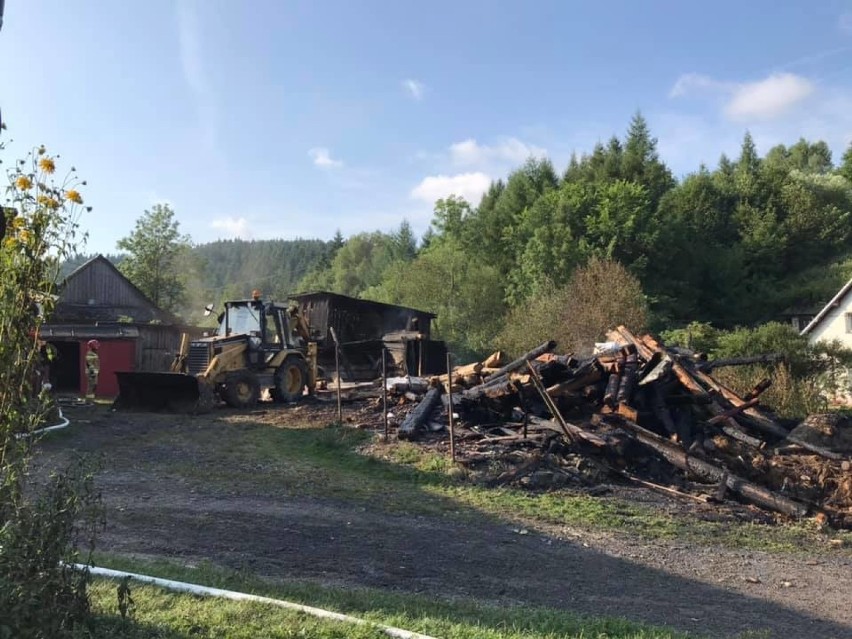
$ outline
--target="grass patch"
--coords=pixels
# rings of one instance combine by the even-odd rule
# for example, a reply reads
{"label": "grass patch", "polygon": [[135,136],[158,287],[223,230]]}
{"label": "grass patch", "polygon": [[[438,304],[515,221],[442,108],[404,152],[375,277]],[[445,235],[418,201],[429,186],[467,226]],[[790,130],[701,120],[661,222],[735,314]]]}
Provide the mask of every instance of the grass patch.
{"label": "grass patch", "polygon": [[152,586],[131,583],[134,610],[127,620],[117,614],[116,581],[97,578],[90,588],[95,621],[90,635],[90,639],[184,639],[191,637],[206,639],[250,639],[265,637],[278,639],[312,637],[318,639],[387,639],[386,635],[373,626],[363,626],[318,619],[305,614],[259,603],[230,601],[171,592]]}
{"label": "grass patch", "polygon": [[[97,564],[118,569],[277,598],[337,611],[380,623],[449,639],[553,639],[557,638],[644,639],[675,639],[688,636],[668,630],[611,618],[588,618],[557,609],[513,606],[490,606],[470,600],[453,601],[372,589],[335,588],[302,582],[274,582],[204,564],[193,568],[169,562],[137,560],[114,555],[98,555]],[[99,634],[95,637],[128,637],[132,639],[152,637],[303,637],[374,637],[376,630],[347,625],[341,629],[339,624],[319,623],[312,618],[268,606],[204,599],[130,583],[137,606],[135,620],[140,632],[150,632],[158,627],[174,629],[175,634]],[[107,632],[125,625],[118,616],[114,582],[99,579],[92,588],[95,607]],[[255,630],[255,634],[237,634],[240,622]]]}

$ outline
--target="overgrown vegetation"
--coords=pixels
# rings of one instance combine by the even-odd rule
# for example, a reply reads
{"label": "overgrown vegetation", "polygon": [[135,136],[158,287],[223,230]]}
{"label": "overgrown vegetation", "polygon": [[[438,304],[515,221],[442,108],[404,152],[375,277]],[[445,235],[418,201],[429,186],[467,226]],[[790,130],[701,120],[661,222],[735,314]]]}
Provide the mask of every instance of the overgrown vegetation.
{"label": "overgrown vegetation", "polygon": [[782,361],[771,364],[746,366],[728,369],[720,369],[714,373],[719,380],[741,393],[746,393],[763,379],[770,378],[774,384],[761,397],[761,402],[772,408],[783,417],[800,418],[808,414],[825,410],[828,406],[826,397],[839,390],[840,386],[847,383],[845,372],[852,364],[852,351],[837,342],[822,342],[812,344],[789,325],[772,322],[753,328],[739,328],[727,331],[717,329],[707,323],[693,322],[685,328],[664,332],[663,337],[668,344],[688,348],[714,359],[723,359],[774,353],[782,356]]}
{"label": "overgrown vegetation", "polygon": [[10,183],[5,193],[10,206],[2,209],[5,233],[0,248],[0,375],[0,637],[41,638],[67,637],[88,617],[87,572],[75,571],[62,562],[78,561],[76,520],[82,511],[91,511],[94,501],[84,468],[76,466],[54,476],[42,487],[28,473],[33,434],[48,413],[49,400],[41,388],[38,330],[44,316],[49,315],[53,302],[53,289],[60,260],[70,252],[77,232],[76,218],[83,201],[73,167],[63,180],[54,180],[58,160],[41,147],[6,171]]}
{"label": "overgrown vegetation", "polygon": [[587,264],[576,269],[565,286],[559,288],[549,282],[543,285],[537,294],[523,305],[512,308],[497,339],[497,346],[518,355],[549,339],[556,339],[562,350],[585,356],[590,355],[595,342],[601,340],[607,331],[620,324],[626,325],[637,331],[645,330],[648,316],[647,303],[637,278],[618,262],[593,257]]}

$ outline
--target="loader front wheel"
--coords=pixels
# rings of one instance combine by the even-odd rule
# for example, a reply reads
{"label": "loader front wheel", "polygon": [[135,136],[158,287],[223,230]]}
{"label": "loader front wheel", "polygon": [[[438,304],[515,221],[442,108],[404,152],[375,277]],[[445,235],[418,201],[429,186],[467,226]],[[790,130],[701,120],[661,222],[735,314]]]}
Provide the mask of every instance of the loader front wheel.
{"label": "loader front wheel", "polygon": [[250,372],[246,371],[240,371],[227,376],[222,393],[224,401],[231,407],[243,409],[254,407],[259,399],[260,391],[259,383],[256,376]]}
{"label": "loader front wheel", "polygon": [[302,396],[304,388],[308,380],[307,367],[304,361],[297,357],[289,356],[278,369],[275,375],[275,388],[274,397],[277,402],[294,402],[299,400]]}

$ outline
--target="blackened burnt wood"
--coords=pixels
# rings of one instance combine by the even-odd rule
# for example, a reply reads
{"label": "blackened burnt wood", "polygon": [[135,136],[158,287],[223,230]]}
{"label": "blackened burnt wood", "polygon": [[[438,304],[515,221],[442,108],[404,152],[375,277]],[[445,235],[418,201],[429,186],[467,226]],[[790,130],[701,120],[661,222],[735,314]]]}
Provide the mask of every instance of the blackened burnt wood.
{"label": "blackened burnt wood", "polygon": [[462,391],[461,396],[464,400],[471,401],[477,401],[486,396],[493,397],[508,394],[514,391],[513,381],[507,374],[493,379],[487,383],[478,385],[466,390]]}
{"label": "blackened burnt wood", "polygon": [[[755,407],[743,408],[742,416],[746,422],[761,432],[783,438],[787,437],[788,431],[779,424]],[[747,402],[730,389],[729,389],[707,374],[700,371],[695,372],[696,377],[720,394],[726,400],[735,407],[740,407]]]}
{"label": "blackened burnt wood", "polygon": [[753,503],[764,508],[796,517],[805,517],[809,510],[807,506],[730,473],[725,469],[700,459],[692,457],[678,445],[668,441],[630,421],[622,418],[611,418],[616,423],[632,433],[639,442],[654,450],[671,464],[708,482],[724,482],[727,488]]}
{"label": "blackened burnt wood", "polygon": [[707,420],[709,424],[716,424],[725,421],[727,418],[734,417],[745,410],[758,404],[758,398],[749,400],[740,405],[727,410]]}
{"label": "blackened burnt wood", "polygon": [[[704,398],[708,396],[707,392],[695,379],[699,378],[712,388],[718,391],[718,384],[707,375],[699,371],[695,371],[694,377],[692,371],[688,370],[686,366],[676,359],[672,360],[672,370],[677,378],[684,387],[697,397]],[[719,421],[725,425],[729,435],[736,436],[733,434],[742,432],[735,418],[725,415],[725,410],[715,398],[711,397],[707,404],[708,408],[713,415],[719,417]],[[662,347],[650,336],[646,335],[640,341],[653,352],[662,352]]]}
{"label": "blackened burnt wood", "polygon": [[636,382],[636,378],[638,367],[638,359],[635,352],[630,354],[626,357],[623,374],[620,381],[617,393],[617,402],[630,404],[632,398],[633,392]]}
{"label": "blackened burnt wood", "polygon": [[603,368],[595,357],[582,362],[575,368],[569,371],[570,378],[559,382],[547,388],[548,393],[552,396],[560,396],[568,394],[596,383],[602,378],[603,372]]}
{"label": "blackened burnt wood", "polygon": [[543,343],[522,356],[499,369],[492,375],[488,378],[489,380],[509,373],[517,370],[524,366],[528,360],[533,360],[542,355],[555,349],[557,344],[555,340],[551,340]]}
{"label": "blackened burnt wood", "polygon": [[605,447],[607,444],[606,440],[586,431],[579,427],[566,421],[552,399],[547,393],[537,372],[531,362],[527,362],[527,366],[530,373],[530,379],[550,412],[561,428],[567,440],[570,441],[582,440],[597,447]]}
{"label": "blackened burnt wood", "polygon": [[618,390],[620,386],[620,376],[617,372],[611,374],[608,380],[604,394],[603,400],[604,404],[612,408],[616,405]]}
{"label": "blackened burnt wood", "polygon": [[416,408],[410,412],[401,425],[398,431],[398,439],[414,439],[417,435],[418,429],[426,422],[440,402],[443,389],[443,386],[438,386],[428,391]]}
{"label": "blackened burnt wood", "polygon": [[747,401],[758,397],[769,388],[770,388],[773,382],[770,378],[765,378],[759,382],[752,390],[743,397],[744,400]]}
{"label": "blackened burnt wood", "polygon": [[629,331],[626,326],[620,326],[615,329],[615,333],[621,337],[621,339],[617,341],[623,344],[636,346],[636,351],[643,360],[647,362],[654,356],[654,349],[650,348]]}
{"label": "blackened burnt wood", "polygon": [[[700,386],[682,363],[672,357],[672,371],[683,386],[692,393],[698,396],[706,395],[705,389]],[[643,345],[650,353],[657,352],[665,353],[663,348],[650,334],[642,337],[639,343]]]}
{"label": "blackened burnt wood", "polygon": [[758,449],[762,449],[766,444],[764,441],[750,435],[744,431],[738,426],[733,426],[729,424],[723,424],[722,428],[722,432],[733,439],[737,440]]}
{"label": "blackened burnt wood", "polygon": [[661,423],[666,432],[673,436],[678,433],[667,405],[659,384],[652,384],[650,391],[650,403],[652,411],[657,420]]}

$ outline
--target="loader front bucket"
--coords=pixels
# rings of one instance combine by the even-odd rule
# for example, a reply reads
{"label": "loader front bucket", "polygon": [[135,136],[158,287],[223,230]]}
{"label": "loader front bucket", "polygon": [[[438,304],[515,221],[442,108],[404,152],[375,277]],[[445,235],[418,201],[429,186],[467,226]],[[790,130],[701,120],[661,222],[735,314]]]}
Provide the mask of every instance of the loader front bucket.
{"label": "loader front bucket", "polygon": [[193,376],[181,373],[161,372],[157,373],[141,372],[116,372],[119,388],[119,395],[113,406],[118,410],[157,411],[188,413],[206,412],[212,408],[212,393],[205,384]]}

